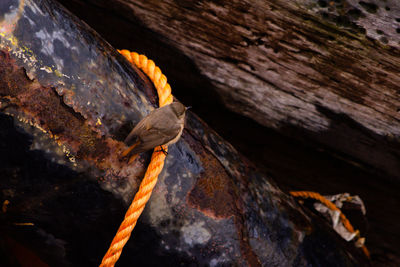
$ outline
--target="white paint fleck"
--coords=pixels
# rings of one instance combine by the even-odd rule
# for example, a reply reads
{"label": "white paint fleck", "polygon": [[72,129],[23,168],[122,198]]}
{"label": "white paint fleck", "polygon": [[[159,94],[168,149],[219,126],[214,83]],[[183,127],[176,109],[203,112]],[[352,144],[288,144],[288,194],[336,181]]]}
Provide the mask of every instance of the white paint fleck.
{"label": "white paint fleck", "polygon": [[40,67],[40,70],[43,70],[47,72],[48,73],[52,73],[53,72],[50,68],[46,67]]}
{"label": "white paint fleck", "polygon": [[210,262],[210,266],[213,267],[218,266],[219,261],[217,260],[219,259],[212,259]]}
{"label": "white paint fleck", "polygon": [[183,236],[184,242],[190,246],[193,246],[197,244],[205,244],[211,238],[211,234],[210,233],[207,229],[202,226],[204,226],[204,222],[195,222],[194,224],[188,225],[183,226],[181,230],[183,234]]}
{"label": "white paint fleck", "polygon": [[149,218],[152,225],[157,226],[164,220],[168,219],[172,219],[173,216],[165,198],[165,194],[164,193],[159,191],[157,194],[152,194],[151,199],[148,204]]}
{"label": "white paint fleck", "polygon": [[27,17],[26,17],[31,26],[35,26],[35,22],[29,18]]}
{"label": "white paint fleck", "polygon": [[50,34],[44,29],[42,29],[34,34],[34,35],[42,41],[42,47],[41,52],[49,56],[52,56],[54,53],[54,49],[53,42],[52,42]]}
{"label": "white paint fleck", "polygon": [[211,267],[220,266],[227,262],[228,260],[227,254],[223,253],[222,254],[219,258],[215,258],[211,259],[210,264],[209,262],[210,266]]}
{"label": "white paint fleck", "polygon": [[300,231],[296,233],[298,233],[298,237],[297,235],[299,243],[302,243],[306,235],[305,232]]}
{"label": "white paint fleck", "polygon": [[65,39],[65,32],[60,30],[61,31],[54,31],[52,35],[52,39],[54,40],[57,39],[67,48],[71,47],[70,46],[70,45],[67,39]]}
{"label": "white paint fleck", "polygon": [[41,29],[41,30],[35,33],[35,36],[40,39],[42,43],[42,47],[41,52],[49,56],[51,56],[57,65],[57,69],[61,70],[64,66],[64,60],[54,54],[54,44],[55,40],[58,40],[67,48],[71,47],[68,41],[65,37],[67,33],[63,30],[54,31],[50,34],[46,29]]}

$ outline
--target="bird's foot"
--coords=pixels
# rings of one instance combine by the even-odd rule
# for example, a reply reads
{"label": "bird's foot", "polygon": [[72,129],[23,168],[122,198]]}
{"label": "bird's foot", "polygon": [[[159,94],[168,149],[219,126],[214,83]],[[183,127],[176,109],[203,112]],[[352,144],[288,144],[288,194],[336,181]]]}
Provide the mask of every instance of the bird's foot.
{"label": "bird's foot", "polygon": [[159,150],[155,150],[155,152],[163,152],[166,157],[168,154],[168,152],[164,149],[163,145],[162,147],[161,145]]}

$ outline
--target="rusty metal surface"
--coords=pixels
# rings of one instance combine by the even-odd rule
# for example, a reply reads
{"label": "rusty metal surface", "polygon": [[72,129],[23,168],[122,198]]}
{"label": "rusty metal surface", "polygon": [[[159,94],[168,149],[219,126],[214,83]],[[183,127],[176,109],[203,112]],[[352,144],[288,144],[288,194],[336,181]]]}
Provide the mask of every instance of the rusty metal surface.
{"label": "rusty metal surface", "polygon": [[[146,77],[130,65],[96,34],[57,4],[49,0],[10,0],[0,4],[0,135],[0,174],[1,200],[11,202],[0,216],[1,233],[28,248],[44,262],[52,266],[89,266],[98,264],[107,248],[142,177],[149,159],[147,152],[129,166],[119,155],[124,146],[122,141],[132,125],[153,109],[157,99]],[[281,192],[268,178],[261,175],[229,145],[225,142],[193,114],[189,112],[185,129],[180,141],[171,147],[164,168],[154,192],[119,262],[119,267],[134,264],[174,266],[194,262],[200,266],[238,265],[243,266],[352,266],[362,262],[361,253],[343,241],[321,221],[303,212],[291,198]],[[9,252],[10,262],[19,260],[19,253],[7,247],[7,238],[0,241],[4,253]],[[34,225],[21,227],[17,222],[28,222]]]}

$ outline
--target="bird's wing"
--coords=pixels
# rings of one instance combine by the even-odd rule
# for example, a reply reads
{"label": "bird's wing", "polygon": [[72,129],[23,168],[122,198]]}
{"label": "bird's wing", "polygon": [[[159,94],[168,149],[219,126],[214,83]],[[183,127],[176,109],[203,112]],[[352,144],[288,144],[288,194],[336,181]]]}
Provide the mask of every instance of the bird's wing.
{"label": "bird's wing", "polygon": [[145,118],[142,120],[136,125],[125,139],[124,141],[127,145],[128,144],[133,140],[137,139],[137,138],[142,132],[146,131],[146,125],[148,125],[147,118]]}
{"label": "bird's wing", "polygon": [[181,129],[182,128],[178,125],[177,127],[163,128],[159,128],[156,124],[155,126],[149,129],[145,132],[140,134],[139,138],[140,142],[139,145],[134,148],[131,153],[135,154],[143,152],[164,144],[165,144],[174,139],[179,133]]}
{"label": "bird's wing", "polygon": [[[138,123],[132,130],[123,142],[127,143],[127,144],[131,142],[142,134],[142,133],[147,131],[152,128],[153,125],[159,125],[160,129],[167,127],[171,124],[171,115],[173,115],[169,112],[165,114],[165,110],[161,110],[164,108],[159,108],[152,111],[145,117],[140,121]],[[168,116],[162,116],[161,113],[163,113]]]}

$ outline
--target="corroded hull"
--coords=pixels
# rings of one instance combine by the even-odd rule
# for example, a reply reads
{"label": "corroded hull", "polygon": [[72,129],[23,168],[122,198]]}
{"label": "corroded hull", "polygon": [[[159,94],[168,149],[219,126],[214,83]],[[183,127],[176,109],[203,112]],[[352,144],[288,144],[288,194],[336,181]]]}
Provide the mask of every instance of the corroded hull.
{"label": "corroded hull", "polygon": [[[130,166],[119,155],[125,147],[122,141],[133,125],[156,106],[157,99],[151,84],[141,72],[127,63],[118,53],[91,30],[58,5],[48,0],[42,1],[15,1],[0,5],[0,90],[1,115],[0,180],[2,200],[7,200],[1,215],[2,247],[9,257],[3,260],[8,264],[27,258],[41,263],[36,266],[90,266],[99,264],[139,184],[149,160],[149,154],[144,153]],[[351,244],[346,244],[320,220],[304,213],[289,196],[282,193],[270,180],[259,173],[229,145],[225,142],[193,114],[189,113],[181,140],[170,148],[166,164],[151,198],[119,261],[119,266],[166,265],[188,264],[194,262],[201,266],[304,266],[310,264],[317,266],[351,266],[361,264],[362,256]]]}

